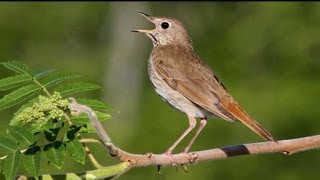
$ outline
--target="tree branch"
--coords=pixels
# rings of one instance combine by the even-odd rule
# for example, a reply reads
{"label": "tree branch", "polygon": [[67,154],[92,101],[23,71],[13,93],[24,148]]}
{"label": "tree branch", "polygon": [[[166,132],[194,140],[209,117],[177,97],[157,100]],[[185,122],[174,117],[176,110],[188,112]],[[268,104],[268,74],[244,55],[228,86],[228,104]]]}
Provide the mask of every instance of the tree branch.
{"label": "tree branch", "polygon": [[[183,165],[192,163],[196,163],[209,160],[214,160],[223,159],[235,156],[255,154],[278,153],[291,154],[299,152],[313,149],[320,148],[320,135],[306,137],[286,140],[282,140],[275,142],[262,142],[246,144],[235,145],[212,149],[199,151],[191,152],[187,154],[181,153],[172,155],[173,163],[179,165]],[[77,114],[82,112],[88,115],[99,136],[101,140],[108,150],[111,156],[118,158],[122,162],[129,162],[131,167],[135,167],[155,165],[160,166],[168,166],[173,165],[170,157],[164,154],[154,154],[150,153],[144,154],[132,154],[121,149],[114,145],[109,136],[103,128],[101,124],[98,120],[94,112],[87,106],[78,103],[71,97],[71,110]]]}
{"label": "tree branch", "polygon": [[[172,155],[173,161],[176,164],[182,165],[191,163],[195,163],[209,160],[213,160],[224,159],[229,157],[245,155],[256,154],[276,153],[278,152],[286,154],[291,154],[302,151],[318,148],[320,148],[320,135],[301,138],[287,140],[283,140],[276,142],[262,142],[256,143],[235,145],[212,149],[192,152],[188,153],[188,155],[181,153]],[[131,162],[133,167],[156,165],[163,166],[172,165],[170,158],[164,154],[147,154],[145,155],[133,154],[120,150],[119,151],[116,157],[117,157],[122,161],[126,161]]]}

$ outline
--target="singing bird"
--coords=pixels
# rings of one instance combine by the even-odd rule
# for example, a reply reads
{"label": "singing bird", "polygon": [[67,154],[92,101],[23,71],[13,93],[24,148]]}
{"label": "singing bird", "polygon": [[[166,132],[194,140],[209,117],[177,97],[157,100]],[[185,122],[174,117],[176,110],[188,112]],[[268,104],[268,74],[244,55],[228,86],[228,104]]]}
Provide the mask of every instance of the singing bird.
{"label": "singing bird", "polygon": [[206,124],[208,117],[218,117],[231,122],[238,120],[257,134],[267,141],[274,141],[272,135],[245,112],[230,94],[222,83],[208,66],[201,59],[196,53],[192,45],[191,39],[182,23],[175,19],[167,17],[154,17],[141,12],[139,13],[155,25],[155,29],[151,30],[133,30],[133,32],[138,32],[145,33],[152,41],[153,45],[153,49],[148,61],[148,74],[155,90],[165,101],[175,108],[186,114],[189,120],[189,126],[185,131],[166,152],[167,155],[171,155],[173,150],[179,143],[196,125],[196,118],[200,118],[200,124],[195,134],[182,152],[187,153],[194,141]]}

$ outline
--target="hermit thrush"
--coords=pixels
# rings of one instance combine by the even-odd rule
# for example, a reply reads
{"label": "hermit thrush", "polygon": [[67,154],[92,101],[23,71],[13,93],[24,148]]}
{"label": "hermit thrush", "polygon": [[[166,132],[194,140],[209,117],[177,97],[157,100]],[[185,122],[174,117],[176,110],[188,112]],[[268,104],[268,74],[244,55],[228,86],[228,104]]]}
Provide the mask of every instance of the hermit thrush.
{"label": "hermit thrush", "polygon": [[157,93],[167,102],[175,108],[183,112],[188,116],[189,122],[189,127],[165,153],[171,155],[172,151],[179,143],[196,125],[196,118],[201,118],[200,126],[191,140],[184,150],[186,154],[196,138],[206,124],[208,117],[219,117],[228,121],[233,121],[238,120],[260,136],[265,140],[274,141],[270,133],[249,116],[238,104],[211,70],[199,57],[194,51],[191,40],[187,32],[182,23],[175,19],[164,17],[154,17],[141,12],[139,13],[153,23],[156,27],[152,30],[133,30],[133,32],[141,32],[146,34],[152,41],[154,47],[148,61],[148,71],[150,79]]}

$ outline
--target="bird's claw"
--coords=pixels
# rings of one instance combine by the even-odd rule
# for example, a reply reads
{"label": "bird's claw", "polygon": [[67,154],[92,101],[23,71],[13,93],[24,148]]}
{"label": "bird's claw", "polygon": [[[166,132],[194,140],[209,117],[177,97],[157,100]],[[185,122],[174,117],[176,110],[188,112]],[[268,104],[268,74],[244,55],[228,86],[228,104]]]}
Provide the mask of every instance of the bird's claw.
{"label": "bird's claw", "polygon": [[188,172],[186,165],[182,164],[181,166],[185,173],[189,173]]}
{"label": "bird's claw", "polygon": [[161,173],[161,165],[157,165],[157,174],[160,175]]}

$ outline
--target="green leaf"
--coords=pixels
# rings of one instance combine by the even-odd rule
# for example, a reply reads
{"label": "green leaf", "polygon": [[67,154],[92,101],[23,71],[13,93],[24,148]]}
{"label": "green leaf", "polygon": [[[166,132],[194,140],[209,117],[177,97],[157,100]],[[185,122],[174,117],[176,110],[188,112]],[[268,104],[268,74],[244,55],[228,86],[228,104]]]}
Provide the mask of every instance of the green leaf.
{"label": "green leaf", "polygon": [[[88,116],[85,114],[79,114],[81,115],[71,117],[71,121],[74,122],[86,123],[90,123],[89,120]],[[97,116],[99,121],[102,122],[106,120],[111,118],[111,115],[106,113],[104,113],[97,111],[93,111],[95,112]]]}
{"label": "green leaf", "polygon": [[32,84],[31,85],[25,86],[18,89],[4,96],[0,101],[0,110],[11,107],[27,99],[41,89],[40,88],[40,87],[36,85]]}
{"label": "green leaf", "polygon": [[90,107],[95,110],[108,110],[112,109],[112,107],[108,105],[103,102],[97,100],[91,99],[78,98],[76,99],[78,103],[86,105]]}
{"label": "green leaf", "polygon": [[28,173],[34,177],[38,177],[39,175],[40,168],[41,152],[41,148],[38,146],[34,146],[30,148],[23,154],[22,158],[24,167],[27,171]]}
{"label": "green leaf", "polygon": [[59,83],[65,80],[68,80],[69,79],[81,77],[81,74],[77,73],[67,72],[61,73],[63,72],[57,72],[47,77],[43,80],[40,82],[46,87],[48,87]]}
{"label": "green leaf", "polygon": [[17,126],[9,126],[8,129],[10,134],[19,142],[24,142],[28,144],[29,145],[31,145],[35,143],[36,139],[34,135],[27,129],[23,127]]}
{"label": "green leaf", "polygon": [[17,144],[16,142],[10,139],[4,137],[0,137],[0,152],[5,153],[12,153],[16,151],[18,149]]}
{"label": "green leaf", "polygon": [[48,131],[52,132],[51,131],[55,133],[58,133],[60,129],[64,126],[64,122],[62,121],[55,121],[53,122],[52,120],[48,120],[44,126],[43,128],[45,129],[42,129]]}
{"label": "green leaf", "polygon": [[31,124],[30,125],[30,131],[34,134],[39,133],[45,130],[43,129],[47,129],[44,127],[46,127],[47,121],[39,121],[35,122]]}
{"label": "green leaf", "polygon": [[57,70],[53,70],[52,69],[48,70],[43,70],[38,73],[35,73],[37,74],[33,77],[36,78],[40,78],[48,75],[49,74],[50,74],[56,71]]}
{"label": "green leaf", "polygon": [[17,75],[8,77],[6,78],[0,79],[0,91],[8,90],[22,85],[32,80],[32,76],[31,76],[28,74],[20,74],[22,75]]}
{"label": "green leaf", "polygon": [[99,121],[102,122],[106,120],[111,119],[111,115],[106,113],[103,113],[99,111],[93,111],[95,112],[97,116]]}
{"label": "green leaf", "polygon": [[27,74],[31,75],[28,66],[20,61],[9,61],[8,62],[4,62],[0,63],[2,64],[9,69],[14,71],[18,73]]}
{"label": "green leaf", "polygon": [[47,121],[45,125],[44,124],[42,128],[41,126],[41,130],[44,130],[44,132],[46,140],[50,141],[51,142],[55,141],[58,135],[60,130],[64,125],[65,124],[61,121],[57,122],[52,122],[52,120],[48,120],[50,121]]}
{"label": "green leaf", "polygon": [[3,168],[3,172],[6,178],[6,179],[10,180],[15,178],[12,178],[15,176],[19,166],[20,160],[20,153],[18,150],[12,153],[9,153],[5,160]]}
{"label": "green leaf", "polygon": [[66,148],[72,159],[74,159],[74,160],[83,164],[85,164],[85,153],[84,148],[83,146],[77,138],[73,139],[72,141],[68,141],[66,145]]}
{"label": "green leaf", "polygon": [[51,142],[55,141],[57,137],[60,130],[61,129],[56,128],[58,129],[53,129],[50,131],[44,131],[45,136],[46,140],[50,141]]}
{"label": "green leaf", "polygon": [[65,135],[64,139],[65,141],[70,140],[71,140],[75,139],[76,135],[78,132],[82,127],[82,126],[71,125],[69,128],[69,129]]}
{"label": "green leaf", "polygon": [[65,156],[64,152],[64,148],[63,144],[59,141],[55,141],[54,143],[51,143],[45,146],[44,149],[46,156],[50,163],[51,163],[59,169],[62,167],[64,160],[64,156]]}
{"label": "green leaf", "polygon": [[72,94],[78,92],[93,90],[99,89],[101,87],[95,84],[82,82],[77,82],[75,83],[67,84],[59,87],[54,90],[58,92],[62,95],[60,96],[64,96]]}
{"label": "green leaf", "polygon": [[[95,133],[96,131],[89,119],[87,115],[83,114],[79,114],[81,115],[71,117],[71,121],[75,123],[81,123],[83,128],[78,132],[83,133]],[[97,116],[99,121],[102,122],[106,120],[111,118],[111,116],[110,114],[102,113],[98,111],[93,111],[95,112]]]}
{"label": "green leaf", "polygon": [[81,114],[80,115],[74,116],[71,117],[71,122],[82,123],[86,124],[89,123],[89,119],[87,115]]}
{"label": "green leaf", "polygon": [[[105,167],[94,170],[92,170],[86,171],[86,174],[82,174],[78,173],[76,174],[82,178],[80,179],[89,179],[93,177],[95,178],[93,179],[114,179],[114,177],[127,171],[130,167],[131,163],[127,161],[126,161],[110,166],[105,166]],[[165,178],[153,178],[156,179],[167,179]],[[70,175],[71,179],[72,179],[71,173]],[[74,177],[73,179],[75,179]]]}

